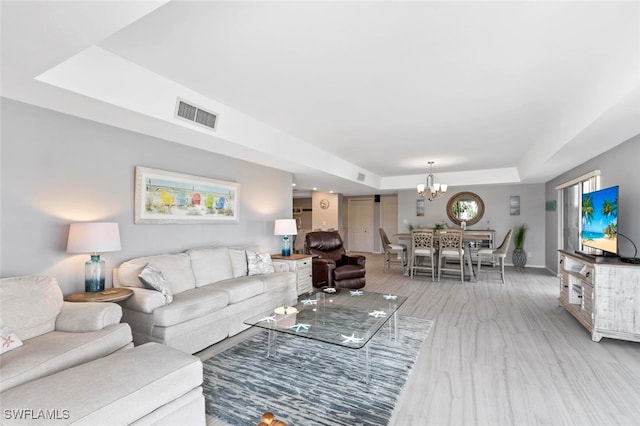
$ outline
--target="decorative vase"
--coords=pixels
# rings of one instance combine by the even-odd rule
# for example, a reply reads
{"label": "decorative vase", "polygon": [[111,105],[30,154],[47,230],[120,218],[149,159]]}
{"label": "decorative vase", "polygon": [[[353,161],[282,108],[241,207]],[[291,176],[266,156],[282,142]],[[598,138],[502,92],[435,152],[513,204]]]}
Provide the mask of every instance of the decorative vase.
{"label": "decorative vase", "polygon": [[291,242],[288,235],[284,235],[282,241],[282,250],[281,252],[282,256],[289,257],[291,254]]}
{"label": "decorative vase", "polygon": [[515,268],[516,267],[523,267],[525,266],[527,261],[527,257],[526,252],[522,249],[517,249],[517,248],[513,250],[512,257],[512,262]]}
{"label": "decorative vase", "polygon": [[85,292],[90,293],[103,291],[105,287],[105,264],[104,260],[100,259],[100,256],[96,254],[92,254],[90,260],[85,263]]}

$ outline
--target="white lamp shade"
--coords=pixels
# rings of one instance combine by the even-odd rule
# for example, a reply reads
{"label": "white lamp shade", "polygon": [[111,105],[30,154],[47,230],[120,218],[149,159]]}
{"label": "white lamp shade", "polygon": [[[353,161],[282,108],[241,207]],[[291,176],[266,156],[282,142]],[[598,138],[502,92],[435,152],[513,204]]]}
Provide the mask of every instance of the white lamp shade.
{"label": "white lamp shade", "polygon": [[93,222],[91,223],[75,223],[70,225],[68,238],[67,253],[97,253],[119,251],[121,247],[118,223],[101,223]]}
{"label": "white lamp shade", "polygon": [[274,230],[274,235],[297,235],[297,225],[295,219],[279,219],[275,221]]}

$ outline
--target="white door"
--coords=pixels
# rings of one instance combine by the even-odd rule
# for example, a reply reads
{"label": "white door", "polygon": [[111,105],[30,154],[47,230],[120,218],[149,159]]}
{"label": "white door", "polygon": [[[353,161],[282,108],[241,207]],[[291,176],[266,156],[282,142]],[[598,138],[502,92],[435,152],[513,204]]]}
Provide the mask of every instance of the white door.
{"label": "white door", "polygon": [[353,199],[349,201],[348,219],[349,225],[349,251],[362,252],[373,252],[374,236],[375,235],[373,227],[374,223],[373,215],[374,203],[374,199]]}
{"label": "white door", "polygon": [[386,196],[381,198],[381,204],[380,202],[381,210],[380,224],[391,241],[397,243],[397,238],[393,235],[398,233],[397,226],[397,196]]}

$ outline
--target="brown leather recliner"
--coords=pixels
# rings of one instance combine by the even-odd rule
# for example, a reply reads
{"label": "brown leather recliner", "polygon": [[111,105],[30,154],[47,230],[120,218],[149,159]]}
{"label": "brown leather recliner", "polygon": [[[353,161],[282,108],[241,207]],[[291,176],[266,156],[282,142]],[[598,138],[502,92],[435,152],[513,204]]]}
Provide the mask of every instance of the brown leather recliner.
{"label": "brown leather recliner", "polygon": [[313,283],[313,287],[334,287],[356,289],[361,288],[365,286],[365,265],[366,257],[359,255],[347,255],[343,246],[343,242],[338,232],[332,231],[316,231],[306,234],[306,246],[307,254],[312,255]]}

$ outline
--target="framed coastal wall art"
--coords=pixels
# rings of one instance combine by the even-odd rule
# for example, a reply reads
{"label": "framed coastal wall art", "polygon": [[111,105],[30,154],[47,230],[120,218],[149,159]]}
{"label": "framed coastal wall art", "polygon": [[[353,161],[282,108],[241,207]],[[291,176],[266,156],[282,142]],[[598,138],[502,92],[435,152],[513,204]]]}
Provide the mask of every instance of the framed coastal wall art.
{"label": "framed coastal wall art", "polygon": [[509,205],[510,209],[510,215],[520,215],[520,196],[510,196],[510,201]]}
{"label": "framed coastal wall art", "polygon": [[239,196],[240,184],[209,178],[144,167],[136,165],[135,172],[135,216],[134,223],[139,224],[155,224],[178,223],[182,224],[199,223],[239,223]]}

